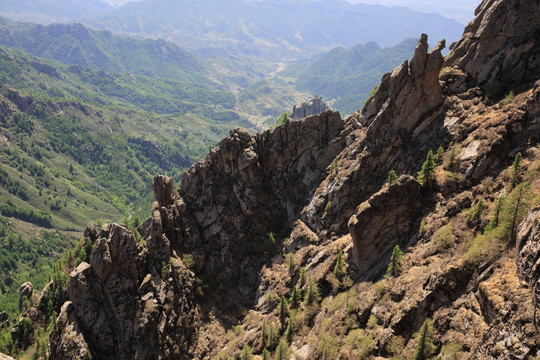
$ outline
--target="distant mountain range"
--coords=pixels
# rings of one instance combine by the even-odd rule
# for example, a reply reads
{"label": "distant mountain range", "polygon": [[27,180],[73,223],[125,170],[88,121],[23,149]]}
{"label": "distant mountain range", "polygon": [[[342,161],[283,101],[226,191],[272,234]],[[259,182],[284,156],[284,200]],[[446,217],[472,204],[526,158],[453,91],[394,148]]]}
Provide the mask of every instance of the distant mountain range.
{"label": "distant mountain range", "polygon": [[91,30],[79,23],[70,25],[54,24],[44,26],[30,23],[16,23],[0,17],[0,45],[22,50],[35,56],[54,60],[67,64],[73,64],[89,68],[111,72],[123,73],[127,72],[146,76],[170,78],[198,84],[206,84],[211,83],[201,73],[209,74],[210,70],[204,63],[177,45],[161,40],[145,40],[116,36],[108,32]]}
{"label": "distant mountain range", "polygon": [[328,50],[337,46],[349,47],[373,40],[383,47],[393,46],[407,38],[416,37],[426,32],[434,41],[445,37],[449,42],[458,39],[462,32],[462,24],[438,15],[421,13],[404,8],[386,8],[381,6],[360,4],[354,5],[341,0],[314,1],[304,0],[276,0],[268,1],[233,0],[225,2],[210,0],[147,0],[129,3],[106,14],[85,22],[93,27],[131,35],[165,38],[188,48],[196,49],[222,47],[233,50],[234,55],[255,56],[276,59],[283,57],[293,57]]}
{"label": "distant mountain range", "polygon": [[[329,50],[337,46],[350,47],[373,40],[383,47],[393,46],[407,38],[416,37],[425,32],[434,40],[445,38],[450,42],[459,38],[462,32],[462,25],[455,21],[433,14],[425,14],[400,7],[388,8],[376,5],[354,4],[341,0],[312,1],[308,0],[265,0],[261,1],[241,0],[220,1],[210,0],[147,0],[131,2],[117,8],[112,7],[125,2],[97,0],[92,1],[72,0],[53,1],[49,0],[4,0],[0,11],[0,15],[42,23],[85,19],[84,23],[94,28],[132,36],[158,38],[169,40],[187,48],[196,50],[199,55],[272,60],[288,59]],[[227,49],[223,53],[215,52],[216,48]]]}

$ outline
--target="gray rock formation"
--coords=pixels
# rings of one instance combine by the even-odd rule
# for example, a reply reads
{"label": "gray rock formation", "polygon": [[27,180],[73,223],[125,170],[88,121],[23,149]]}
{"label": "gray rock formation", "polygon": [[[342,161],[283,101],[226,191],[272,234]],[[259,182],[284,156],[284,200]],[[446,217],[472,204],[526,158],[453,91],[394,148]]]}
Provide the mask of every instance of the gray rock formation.
{"label": "gray rock formation", "polygon": [[23,307],[24,301],[31,298],[33,294],[33,287],[31,283],[29,282],[24,282],[19,288],[19,302],[18,307],[19,305],[19,310],[22,311]]}
{"label": "gray rock formation", "polygon": [[299,119],[307,117],[313,115],[317,115],[327,111],[329,109],[320,95],[316,97],[307,102],[303,103],[296,104],[293,108],[291,119]]}
{"label": "gray rock formation", "polygon": [[452,66],[456,65],[472,76],[480,86],[489,88],[500,95],[517,85],[523,85],[532,81],[536,81],[540,67],[540,3],[536,1],[523,1],[491,0],[482,2],[475,11],[476,17],[465,29],[462,39],[451,47],[452,52],[445,62],[445,66]]}
{"label": "gray rock formation", "polygon": [[421,186],[413,177],[403,175],[391,186],[386,186],[379,192],[371,196],[369,200],[359,205],[355,213],[350,219],[348,224],[353,243],[353,257],[360,273],[364,273],[370,269],[375,274],[379,273],[381,269],[372,269],[373,265],[379,262],[381,257],[388,257],[395,245],[403,241],[407,242],[410,237],[410,233],[422,207],[422,197]]}
{"label": "gray rock formation", "polygon": [[535,297],[536,304],[540,304],[540,210],[536,210],[528,213],[527,217],[519,226],[516,240],[517,250],[517,258],[518,274],[521,280],[528,284]]}

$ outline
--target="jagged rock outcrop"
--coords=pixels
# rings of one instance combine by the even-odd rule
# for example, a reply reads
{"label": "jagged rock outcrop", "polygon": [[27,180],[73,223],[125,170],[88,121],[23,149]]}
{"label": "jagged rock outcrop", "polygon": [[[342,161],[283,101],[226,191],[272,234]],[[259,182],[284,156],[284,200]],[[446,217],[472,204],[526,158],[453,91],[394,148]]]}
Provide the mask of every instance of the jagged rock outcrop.
{"label": "jagged rock outcrop", "polygon": [[0,360],[15,360],[15,359],[11,357],[4,354],[0,353]]}
{"label": "jagged rock outcrop", "polygon": [[24,282],[19,288],[19,302],[18,307],[19,305],[19,310],[22,311],[24,302],[32,297],[33,293],[33,285],[29,282]]}
{"label": "jagged rock outcrop", "polygon": [[540,70],[540,3],[535,1],[491,0],[482,2],[475,11],[476,18],[467,25],[463,37],[458,43],[451,46],[451,53],[445,62],[445,66],[457,66],[474,78],[477,84],[490,90],[493,95],[501,96],[514,87],[536,81]]}
{"label": "jagged rock outcrop", "polygon": [[[413,173],[421,162],[428,148],[436,145],[436,134],[440,136],[441,119],[444,115],[442,105],[442,92],[438,78],[443,61],[441,51],[444,47],[443,40],[428,54],[427,35],[422,35],[410,64],[406,61],[392,72],[384,75],[379,88],[360,113],[354,114],[345,121],[348,125],[342,136],[348,145],[339,156],[339,164],[335,176],[330,177],[320,185],[310,203],[303,211],[303,221],[314,229],[321,230],[327,226],[325,217],[334,222],[334,230],[340,233],[348,232],[347,223],[355,208],[372,194],[379,190],[389,171],[393,169],[401,173]],[[329,202],[333,206],[332,216],[325,216],[324,209]]]}
{"label": "jagged rock outcrop", "polygon": [[365,202],[359,205],[355,213],[349,220],[348,224],[353,243],[353,257],[359,272],[363,274],[370,269],[374,275],[381,271],[374,266],[383,257],[388,257],[396,244],[406,245],[410,237],[410,233],[422,207],[422,193],[420,184],[413,177],[403,175],[396,182],[390,186],[385,187]]}
{"label": "jagged rock outcrop", "polygon": [[521,280],[527,283],[533,294],[535,300],[535,304],[540,304],[540,210],[536,210],[528,213],[524,221],[520,224],[517,235],[517,259],[518,273]]}
{"label": "jagged rock outcrop", "polygon": [[320,114],[329,110],[328,106],[324,102],[321,96],[317,96],[307,102],[303,103],[296,104],[293,109],[291,116],[292,119],[301,119],[312,115],[316,115]]}

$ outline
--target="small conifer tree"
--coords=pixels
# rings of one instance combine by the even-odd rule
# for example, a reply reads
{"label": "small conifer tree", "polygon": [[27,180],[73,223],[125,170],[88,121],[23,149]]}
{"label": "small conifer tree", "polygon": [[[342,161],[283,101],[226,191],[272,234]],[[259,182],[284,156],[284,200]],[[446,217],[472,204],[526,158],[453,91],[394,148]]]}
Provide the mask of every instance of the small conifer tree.
{"label": "small conifer tree", "polygon": [[333,271],[336,276],[343,276],[345,273],[345,265],[343,259],[343,250],[340,250],[338,253],[335,266],[334,267],[334,271]]}
{"label": "small conifer tree", "polygon": [[311,305],[311,304],[319,302],[321,297],[319,288],[316,281],[312,281],[309,286],[306,292],[304,300],[306,304],[307,305]]}
{"label": "small conifer tree", "polygon": [[290,300],[291,306],[293,308],[297,308],[299,305],[301,297],[301,295],[300,291],[297,286],[294,286]]}
{"label": "small conifer tree", "polygon": [[457,170],[457,159],[460,152],[460,147],[458,143],[456,143],[451,147],[448,155],[445,160],[444,166],[445,170],[452,172],[456,172]]}
{"label": "small conifer tree", "polygon": [[516,155],[512,166],[510,184],[511,188],[514,188],[517,184],[518,186],[523,171],[522,162],[522,155],[519,151]]}
{"label": "small conifer tree", "polygon": [[295,261],[294,254],[292,253],[290,253],[288,257],[288,270],[291,277],[294,272],[295,264],[296,266]]}
{"label": "small conifer tree", "polygon": [[467,218],[467,221],[470,226],[478,225],[484,212],[486,208],[485,202],[481,197],[476,203],[469,214]]}
{"label": "small conifer tree", "polygon": [[282,296],[280,301],[279,310],[279,314],[282,324],[283,324],[285,319],[287,315],[288,309],[288,304],[286,299],[285,296]]}
{"label": "small conifer tree", "polygon": [[442,160],[443,160],[444,152],[444,148],[440,145],[438,148],[437,153],[435,155],[435,160],[437,164],[441,164]]}
{"label": "small conifer tree", "polygon": [[242,350],[240,357],[241,360],[250,360],[253,358],[252,355],[252,349],[249,345],[245,344]]}
{"label": "small conifer tree", "polygon": [[434,346],[431,337],[432,332],[431,327],[431,323],[427,318],[424,322],[422,327],[418,335],[417,344],[415,352],[413,356],[413,360],[427,360],[432,354],[434,350]]}
{"label": "small conifer tree", "polygon": [[271,357],[270,352],[265,348],[264,347],[262,354],[262,360],[272,360]]}
{"label": "small conifer tree", "polygon": [[395,183],[398,178],[398,177],[395,171],[393,169],[389,171],[388,178],[387,180],[389,184],[389,186],[391,186]]}
{"label": "small conifer tree", "polygon": [[292,339],[293,331],[293,324],[294,318],[291,316],[288,321],[287,327],[284,335],[288,343],[291,343]]}
{"label": "small conifer tree", "polygon": [[494,210],[490,220],[490,223],[486,226],[485,231],[486,232],[491,230],[498,226],[501,212],[503,205],[505,197],[506,196],[498,196],[500,197],[496,200]]}
{"label": "small conifer tree", "polygon": [[394,276],[398,275],[401,270],[402,261],[403,253],[398,245],[396,245],[393,249],[389,265],[388,266],[386,274],[387,277]]}
{"label": "small conifer tree", "polygon": [[435,170],[436,166],[436,162],[435,162],[432,150],[430,150],[427,155],[426,159],[422,166],[422,168],[420,172],[418,172],[418,180],[422,182],[423,182],[423,184],[427,186],[431,185],[434,179]]}
{"label": "small conifer tree", "polygon": [[306,282],[306,269],[305,267],[301,267],[299,270],[299,285],[301,289],[305,284]]}
{"label": "small conifer tree", "polygon": [[276,349],[275,356],[274,360],[289,360],[290,356],[290,352],[289,347],[286,341],[282,339],[281,339]]}

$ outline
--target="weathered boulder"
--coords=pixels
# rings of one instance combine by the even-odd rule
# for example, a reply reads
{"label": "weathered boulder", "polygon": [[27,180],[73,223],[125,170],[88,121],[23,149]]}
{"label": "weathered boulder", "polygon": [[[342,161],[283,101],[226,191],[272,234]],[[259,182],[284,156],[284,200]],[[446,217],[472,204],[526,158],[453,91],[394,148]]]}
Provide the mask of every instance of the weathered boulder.
{"label": "weathered boulder", "polygon": [[421,185],[412,177],[403,175],[391,186],[386,186],[357,208],[355,213],[350,219],[348,224],[353,243],[353,258],[361,274],[370,269],[382,259],[387,257],[396,244],[408,239],[407,234],[411,231],[421,209],[422,203]]}
{"label": "weathered boulder", "polygon": [[0,360],[15,360],[15,359],[11,357],[4,354],[0,353]]}
{"label": "weathered boulder", "polygon": [[19,302],[18,307],[19,305],[19,310],[22,311],[23,309],[23,305],[25,300],[31,298],[33,294],[33,287],[31,283],[29,282],[24,282],[19,288]]}
{"label": "weathered boulder", "polygon": [[328,106],[324,102],[321,96],[317,96],[307,102],[296,104],[293,108],[291,119],[301,119],[312,115],[316,115],[320,114],[329,110]]}

